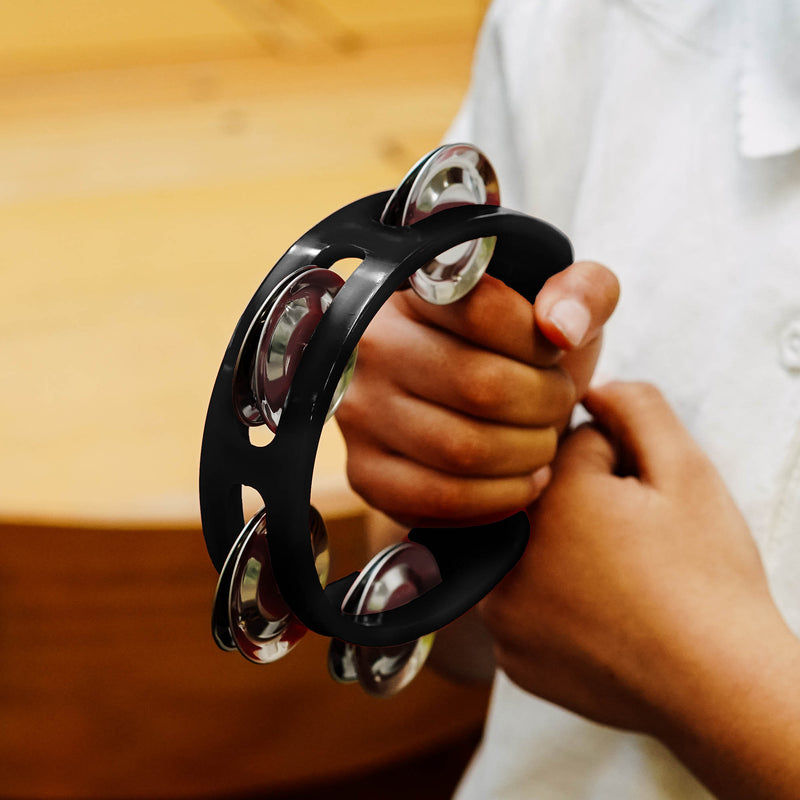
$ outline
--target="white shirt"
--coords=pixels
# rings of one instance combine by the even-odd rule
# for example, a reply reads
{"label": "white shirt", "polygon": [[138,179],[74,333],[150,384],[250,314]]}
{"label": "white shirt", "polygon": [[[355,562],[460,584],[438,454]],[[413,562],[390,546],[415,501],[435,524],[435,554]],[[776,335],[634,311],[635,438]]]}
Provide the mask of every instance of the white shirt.
{"label": "white shirt", "polygon": [[[477,50],[472,88],[447,139],[472,141],[485,152],[498,170],[502,202],[554,223],[571,238],[577,256],[606,263],[619,275],[623,296],[607,331],[597,378],[645,379],[659,386],[716,465],[748,521],[762,553],[775,599],[789,623],[800,636],[800,75],[800,3],[773,0],[672,2],[668,0],[499,0],[490,8]],[[483,742],[458,791],[458,800],[625,800],[695,800],[709,795],[664,747],[653,740],[593,724],[525,693],[498,673]]]}

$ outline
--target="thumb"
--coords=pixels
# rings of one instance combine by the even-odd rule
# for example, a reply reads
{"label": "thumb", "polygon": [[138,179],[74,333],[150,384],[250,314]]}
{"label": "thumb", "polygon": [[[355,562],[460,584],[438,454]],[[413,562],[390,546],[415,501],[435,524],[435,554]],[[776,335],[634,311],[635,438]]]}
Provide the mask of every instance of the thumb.
{"label": "thumb", "polygon": [[617,453],[611,441],[593,423],[585,423],[573,431],[562,441],[553,465],[554,475],[574,475],[578,473],[613,474],[615,470],[617,461]]}
{"label": "thumb", "polygon": [[538,294],[534,306],[535,319],[540,329],[553,344],[565,350],[571,350],[581,346],[595,338],[613,312],[619,299],[619,283],[615,275],[606,267],[596,262],[579,261],[548,279]]}

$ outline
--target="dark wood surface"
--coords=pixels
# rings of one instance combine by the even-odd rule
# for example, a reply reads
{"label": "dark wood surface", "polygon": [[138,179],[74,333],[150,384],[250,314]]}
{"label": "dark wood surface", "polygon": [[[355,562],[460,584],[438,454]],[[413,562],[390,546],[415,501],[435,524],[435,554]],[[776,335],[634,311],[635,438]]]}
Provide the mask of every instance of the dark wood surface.
{"label": "dark wood surface", "polygon": [[[487,699],[485,689],[453,686],[429,672],[392,700],[378,700],[328,679],[325,663],[327,640],[310,633],[287,658],[273,665],[257,666],[217,649],[210,638],[209,611],[216,579],[198,529],[89,529],[0,524],[0,798],[155,798],[267,796],[321,785],[341,785],[436,752],[453,752],[457,772],[466,758],[464,742],[478,730]],[[344,574],[365,559],[362,521],[358,517],[330,522],[335,574]]]}

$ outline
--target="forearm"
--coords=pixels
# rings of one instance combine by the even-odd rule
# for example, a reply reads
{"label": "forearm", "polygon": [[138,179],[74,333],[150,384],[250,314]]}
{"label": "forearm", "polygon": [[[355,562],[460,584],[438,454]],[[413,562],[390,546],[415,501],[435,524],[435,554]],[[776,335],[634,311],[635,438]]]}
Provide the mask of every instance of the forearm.
{"label": "forearm", "polygon": [[437,632],[436,640],[428,660],[428,665],[438,673],[456,682],[487,683],[492,680],[495,669],[495,662],[492,638],[477,609],[473,608],[454,622]]}
{"label": "forearm", "polygon": [[708,643],[702,656],[686,662],[670,719],[660,733],[660,737],[698,778],[721,800],[796,800],[800,795],[800,642],[776,615],[764,624],[750,618],[736,625],[730,636],[716,646]]}

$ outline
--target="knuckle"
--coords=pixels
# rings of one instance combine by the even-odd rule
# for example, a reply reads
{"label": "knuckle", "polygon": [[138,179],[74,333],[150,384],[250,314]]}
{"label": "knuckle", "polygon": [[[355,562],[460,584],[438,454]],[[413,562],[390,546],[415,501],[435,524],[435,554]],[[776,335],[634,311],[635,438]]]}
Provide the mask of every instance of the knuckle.
{"label": "knuckle", "polygon": [[349,452],[346,464],[346,474],[348,482],[354,491],[366,499],[366,473],[359,458],[355,457]]}
{"label": "knuckle", "polygon": [[335,412],[336,421],[346,438],[354,432],[364,428],[366,423],[369,418],[368,409],[362,383],[354,380],[345,392]]}
{"label": "knuckle", "polygon": [[337,408],[335,414],[336,420],[344,435],[355,426],[360,416],[355,406],[355,400],[351,391],[347,391],[342,399]]}
{"label": "knuckle", "polygon": [[363,372],[377,362],[381,363],[383,348],[384,346],[382,332],[376,324],[378,320],[373,320],[364,332],[358,341],[357,345],[358,349],[358,367],[357,372]]}
{"label": "knuckle", "polygon": [[489,456],[489,449],[480,435],[464,431],[456,435],[452,435],[445,438],[441,453],[443,460],[443,466],[453,472],[464,474],[472,474],[480,471],[485,465]]}
{"label": "knuckle", "polygon": [[503,397],[506,384],[503,373],[502,366],[497,359],[491,357],[480,360],[469,368],[460,370],[454,381],[453,392],[458,399],[468,410],[482,416],[488,414],[494,410]]}
{"label": "knuckle", "polygon": [[458,312],[465,328],[478,333],[485,331],[489,332],[496,327],[496,319],[507,310],[509,303],[514,301],[518,295],[498,279],[485,274],[471,292],[459,301]]}
{"label": "knuckle", "polygon": [[578,392],[575,382],[572,377],[565,369],[560,367],[549,370],[553,377],[555,390],[554,395],[554,404],[559,407],[560,411],[559,416],[565,412],[569,412],[576,403],[578,399]]}
{"label": "knuckle", "polygon": [[634,381],[632,382],[616,382],[609,385],[608,389],[620,399],[627,402],[629,406],[641,411],[645,411],[658,404],[663,403],[663,396],[657,387],[651,383],[642,381]]}
{"label": "knuckle", "polygon": [[443,476],[439,479],[430,481],[425,489],[425,506],[426,516],[438,519],[452,519],[463,515],[464,493],[457,480],[453,480]]}
{"label": "knuckle", "polygon": [[395,297],[391,297],[384,306],[379,309],[362,334],[358,342],[358,357],[359,365],[363,364],[380,366],[397,342],[402,341],[407,332],[408,324],[406,318],[398,308],[398,304]]}
{"label": "knuckle", "polygon": [[377,508],[381,508],[382,500],[375,484],[375,471],[372,460],[359,451],[349,447],[346,463],[346,474],[348,482],[353,490],[369,504]]}
{"label": "knuckle", "polygon": [[538,391],[533,395],[530,409],[531,417],[530,422],[537,424],[552,424],[568,416],[571,412],[577,400],[577,389],[574,381],[566,371],[559,367],[555,367],[540,371],[538,383]]}

